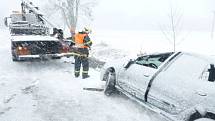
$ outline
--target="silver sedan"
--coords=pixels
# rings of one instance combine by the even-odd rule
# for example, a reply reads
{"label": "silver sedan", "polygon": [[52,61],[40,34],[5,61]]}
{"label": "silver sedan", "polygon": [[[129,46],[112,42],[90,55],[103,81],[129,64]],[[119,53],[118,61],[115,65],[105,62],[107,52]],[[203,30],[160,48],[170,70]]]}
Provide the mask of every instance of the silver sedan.
{"label": "silver sedan", "polygon": [[101,80],[106,82],[104,91],[105,95],[109,96],[114,93],[118,91],[126,95],[130,98],[138,102],[142,105],[149,109],[158,113],[168,120],[173,121],[215,121],[215,70],[214,65],[215,61],[211,58],[200,55],[188,53],[180,52],[168,52],[166,53],[161,53],[141,56],[134,59],[121,59],[106,63],[102,69],[101,74]]}

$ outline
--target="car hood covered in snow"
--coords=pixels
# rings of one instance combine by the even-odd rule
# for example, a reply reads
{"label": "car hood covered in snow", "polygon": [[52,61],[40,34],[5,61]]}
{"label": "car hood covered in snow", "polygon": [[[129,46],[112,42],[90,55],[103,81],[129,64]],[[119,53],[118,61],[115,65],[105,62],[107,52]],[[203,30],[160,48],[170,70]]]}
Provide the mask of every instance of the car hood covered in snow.
{"label": "car hood covered in snow", "polygon": [[104,80],[103,79],[104,74],[108,68],[113,67],[114,68],[116,73],[119,73],[117,72],[121,70],[120,69],[124,67],[129,61],[131,58],[130,58],[126,56],[126,57],[119,59],[112,60],[105,63],[105,65],[101,68],[100,79],[100,80]]}

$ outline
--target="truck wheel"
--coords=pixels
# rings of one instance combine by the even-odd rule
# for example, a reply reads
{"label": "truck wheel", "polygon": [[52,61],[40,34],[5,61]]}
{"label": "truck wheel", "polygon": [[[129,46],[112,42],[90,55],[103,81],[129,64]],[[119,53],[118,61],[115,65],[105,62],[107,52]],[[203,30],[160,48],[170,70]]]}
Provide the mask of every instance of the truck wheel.
{"label": "truck wheel", "polygon": [[15,56],[12,56],[12,61],[16,62],[19,61]]}
{"label": "truck wheel", "polygon": [[61,59],[61,57],[53,57],[50,59]]}

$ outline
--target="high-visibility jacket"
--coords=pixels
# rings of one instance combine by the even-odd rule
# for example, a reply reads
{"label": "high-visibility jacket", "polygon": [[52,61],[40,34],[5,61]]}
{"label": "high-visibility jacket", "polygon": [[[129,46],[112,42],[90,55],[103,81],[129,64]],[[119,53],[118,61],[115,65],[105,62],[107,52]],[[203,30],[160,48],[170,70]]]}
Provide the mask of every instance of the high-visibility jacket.
{"label": "high-visibility jacket", "polygon": [[84,39],[86,35],[87,37],[87,34],[86,34],[79,33],[75,34],[75,46],[79,48],[88,48],[88,46],[85,46],[85,44]]}

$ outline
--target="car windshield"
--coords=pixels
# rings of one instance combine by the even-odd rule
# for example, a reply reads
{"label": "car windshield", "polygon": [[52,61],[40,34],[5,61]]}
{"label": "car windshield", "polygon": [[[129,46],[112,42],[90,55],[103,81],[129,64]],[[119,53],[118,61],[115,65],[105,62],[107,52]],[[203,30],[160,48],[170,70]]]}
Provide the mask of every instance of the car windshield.
{"label": "car windshield", "polygon": [[142,56],[137,58],[135,61],[135,63],[140,65],[147,66],[153,68],[158,68],[169,56],[173,54],[174,53],[165,53],[163,54],[149,55]]}

